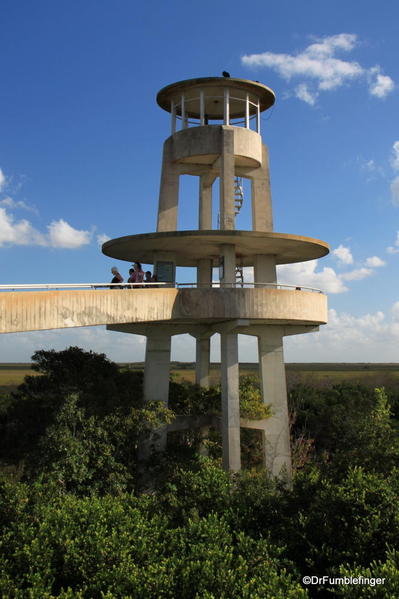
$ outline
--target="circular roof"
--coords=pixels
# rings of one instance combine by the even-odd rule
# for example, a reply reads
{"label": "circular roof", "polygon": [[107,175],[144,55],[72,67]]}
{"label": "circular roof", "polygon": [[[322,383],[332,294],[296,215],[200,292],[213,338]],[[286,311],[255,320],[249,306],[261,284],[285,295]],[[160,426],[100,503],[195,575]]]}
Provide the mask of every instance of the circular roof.
{"label": "circular roof", "polygon": [[[157,95],[157,102],[160,107],[169,112],[171,111],[171,100],[178,101],[183,93],[185,100],[185,109],[188,117],[200,118],[200,103],[199,92],[204,90],[204,107],[206,115],[212,119],[222,119],[224,110],[223,96],[226,88],[230,89],[230,117],[235,118],[245,115],[245,106],[244,102],[248,93],[251,101],[259,100],[261,112],[269,108],[275,103],[275,96],[273,91],[261,83],[249,80],[226,77],[208,77],[180,81],[169,85],[160,90]],[[250,103],[250,115],[257,109]],[[179,107],[176,111],[179,115]]]}
{"label": "circular roof", "polygon": [[245,231],[194,230],[185,231],[158,232],[127,236],[113,239],[103,244],[102,249],[104,254],[113,258],[132,262],[137,261],[147,264],[154,264],[154,253],[161,253],[170,252],[174,254],[177,266],[196,266],[199,259],[212,259],[215,266],[218,265],[219,257],[222,253],[221,246],[225,244],[234,244],[236,253],[244,266],[252,266],[254,262],[254,256],[258,254],[272,255],[276,256],[276,264],[283,264],[299,262],[315,259],[325,256],[329,251],[328,244],[320,240],[301,236],[271,232]]}

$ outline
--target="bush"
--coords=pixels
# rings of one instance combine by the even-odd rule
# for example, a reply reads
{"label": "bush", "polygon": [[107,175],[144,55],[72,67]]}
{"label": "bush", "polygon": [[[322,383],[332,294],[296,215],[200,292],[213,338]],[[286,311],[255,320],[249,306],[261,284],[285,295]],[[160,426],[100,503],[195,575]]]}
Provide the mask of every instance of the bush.
{"label": "bush", "polygon": [[[165,515],[153,513],[152,500],[146,497],[138,499],[131,495],[82,498],[66,495],[41,500],[36,484],[36,499],[27,496],[18,509],[18,518],[10,520],[0,543],[0,593],[5,597],[42,599],[76,597],[84,599],[133,597],[139,599],[179,598],[184,599],[272,599],[303,598],[307,596],[280,562],[280,551],[264,540],[254,540],[239,531],[232,530],[225,518],[212,514],[190,518],[181,526],[171,527]],[[20,497],[24,497],[25,488],[16,491]]]}
{"label": "bush", "polygon": [[326,389],[299,387],[293,390],[289,396],[290,408],[294,415],[293,433],[294,443],[300,438],[312,451],[313,459],[322,469],[338,480],[345,475],[349,467],[360,466],[374,472],[389,473],[399,460],[399,440],[396,423],[392,416],[387,396],[383,389],[373,390],[356,385],[345,384]]}

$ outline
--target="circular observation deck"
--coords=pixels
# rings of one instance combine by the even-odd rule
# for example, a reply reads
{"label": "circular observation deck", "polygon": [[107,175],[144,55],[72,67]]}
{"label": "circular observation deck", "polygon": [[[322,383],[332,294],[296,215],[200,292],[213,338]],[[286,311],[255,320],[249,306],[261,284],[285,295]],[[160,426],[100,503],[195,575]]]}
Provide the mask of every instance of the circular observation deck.
{"label": "circular observation deck", "polygon": [[253,266],[256,255],[271,255],[275,257],[277,264],[286,264],[306,261],[321,258],[330,252],[328,244],[318,239],[288,234],[269,232],[230,230],[190,230],[184,231],[158,232],[126,236],[109,240],[103,244],[102,251],[105,255],[121,260],[142,262],[146,264],[154,264],[154,254],[169,252],[175,256],[176,266],[194,267],[198,265],[198,261],[204,259],[211,259],[214,266],[218,265],[223,245],[233,245],[237,256],[243,266]]}
{"label": "circular observation deck", "polygon": [[226,77],[207,77],[180,81],[169,85],[160,90],[157,95],[157,102],[160,107],[171,113],[172,121],[172,134],[178,129],[178,123],[181,122],[181,129],[221,122],[226,125],[243,126],[249,129],[253,122],[255,130],[259,133],[260,129],[260,113],[271,107],[275,101],[275,96],[272,90],[261,83],[249,80]]}

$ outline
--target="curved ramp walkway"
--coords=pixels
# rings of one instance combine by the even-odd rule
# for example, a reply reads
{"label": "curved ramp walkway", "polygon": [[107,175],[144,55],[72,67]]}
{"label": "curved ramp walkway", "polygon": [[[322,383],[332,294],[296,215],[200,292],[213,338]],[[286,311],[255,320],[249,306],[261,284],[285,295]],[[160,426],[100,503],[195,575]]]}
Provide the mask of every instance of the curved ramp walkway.
{"label": "curved ramp walkway", "polygon": [[271,324],[291,324],[319,326],[327,321],[327,299],[324,294],[310,290],[277,286],[246,288],[237,287],[221,288],[204,287],[196,288],[189,288],[91,289],[49,289],[26,291],[4,291],[0,295],[0,333],[18,332],[87,326],[145,323],[156,323],[187,324],[195,321],[203,324],[212,323],[233,319],[242,319]]}

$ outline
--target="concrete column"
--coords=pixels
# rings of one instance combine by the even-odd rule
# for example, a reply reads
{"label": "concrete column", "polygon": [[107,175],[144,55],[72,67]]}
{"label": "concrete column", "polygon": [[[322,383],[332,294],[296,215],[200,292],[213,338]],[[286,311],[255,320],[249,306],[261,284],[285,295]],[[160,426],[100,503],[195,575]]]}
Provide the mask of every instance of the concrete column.
{"label": "concrete column", "polygon": [[212,230],[212,182],[213,181],[209,182],[209,175],[201,175],[199,181],[200,179],[199,202],[199,230]]}
{"label": "concrete column", "polygon": [[252,229],[256,231],[273,231],[272,205],[271,198],[269,168],[268,151],[265,145],[262,143],[262,162],[261,166],[248,172],[245,176],[251,178],[252,212]]}
{"label": "concrete column", "polygon": [[285,368],[284,364],[282,327],[271,326],[263,326],[258,332],[259,364],[263,402],[271,406],[272,416],[266,421],[265,436],[265,462],[266,468],[273,476],[282,477],[289,481],[291,480],[291,456]]}
{"label": "concrete column", "polygon": [[234,132],[232,128],[226,127],[222,127],[222,148],[220,166],[220,230],[235,230],[234,200],[234,178],[235,174],[234,151]]}
{"label": "concrete column", "polygon": [[195,380],[196,384],[202,387],[209,388],[210,360],[210,336],[204,337],[196,337],[196,363]]}
{"label": "concrete column", "polygon": [[200,259],[197,263],[197,285],[202,286],[210,286],[212,281],[212,260],[208,259]]}
{"label": "concrete column", "polygon": [[[163,332],[156,332],[156,325],[154,325],[154,332],[148,335],[147,339],[145,359],[143,392],[145,401],[162,401],[167,407],[168,403],[170,366],[171,344],[171,337],[170,333]],[[161,451],[166,448],[167,434],[166,427],[155,432],[150,443],[156,451]],[[149,451],[149,446],[146,451],[144,447],[144,453]]]}
{"label": "concrete column", "polygon": [[275,284],[277,283],[276,264],[276,260],[275,256],[271,255],[255,255],[254,260],[254,283],[270,283]]}
{"label": "concrete column", "polygon": [[241,469],[240,426],[239,389],[238,337],[237,333],[221,333],[221,372],[222,394],[222,433],[223,455],[223,465],[224,469],[236,472]]}
{"label": "concrete column", "polygon": [[200,455],[204,456],[208,456],[209,455],[209,451],[204,441],[209,437],[210,429],[210,427],[203,427],[200,429],[201,439],[201,440],[198,451]]}
{"label": "concrete column", "polygon": [[236,277],[235,273],[236,269],[236,262],[235,245],[225,244],[221,246],[221,254],[224,259],[224,276],[221,282],[221,287],[231,287],[235,285]]}
{"label": "concrete column", "polygon": [[159,198],[158,218],[157,227],[157,232],[168,231],[172,231],[177,230],[178,200],[179,196],[179,169],[178,165],[172,162],[172,148],[173,138],[171,137],[165,141],[164,145],[162,169]]}

